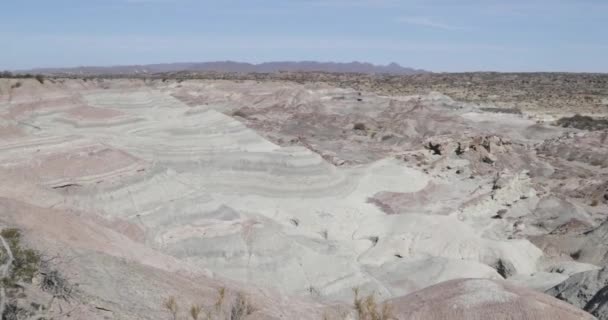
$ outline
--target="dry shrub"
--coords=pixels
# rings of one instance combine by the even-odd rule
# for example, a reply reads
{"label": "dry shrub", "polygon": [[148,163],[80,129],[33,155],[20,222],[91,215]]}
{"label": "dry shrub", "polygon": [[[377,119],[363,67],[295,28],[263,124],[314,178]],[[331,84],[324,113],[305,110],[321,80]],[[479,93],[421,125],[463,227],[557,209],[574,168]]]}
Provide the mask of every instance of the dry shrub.
{"label": "dry shrub", "polygon": [[176,300],[175,297],[171,296],[163,302],[163,305],[166,310],[171,313],[173,320],[176,320],[179,308]]}
{"label": "dry shrub", "polygon": [[359,288],[354,288],[354,307],[357,314],[357,320],[388,320],[395,319],[391,305],[386,303],[378,304],[373,293],[365,298],[360,297],[360,292]]}
{"label": "dry shrub", "polygon": [[21,244],[21,232],[17,229],[9,228],[1,231],[0,235],[5,239],[12,252],[13,258],[10,275],[9,277],[2,279],[3,285],[11,288],[21,282],[31,283],[33,278],[38,272],[41,261],[41,257],[35,250],[23,248]]}
{"label": "dry shrub", "polygon": [[608,129],[608,119],[594,118],[588,116],[584,116],[577,114],[572,117],[564,117],[557,120],[557,125],[568,128],[573,128],[592,131],[597,130],[601,130]]}
{"label": "dry shrub", "polygon": [[197,305],[192,305],[190,309],[190,315],[193,320],[198,320],[199,318],[199,316],[202,311],[202,307]]}
{"label": "dry shrub", "polygon": [[39,74],[40,75],[36,75],[35,78],[40,84],[44,84],[45,79],[44,76]]}
{"label": "dry shrub", "polygon": [[247,114],[243,111],[241,110],[237,110],[232,113],[233,118],[234,117],[239,117],[247,119],[245,118],[247,118]]}
{"label": "dry shrub", "polygon": [[366,129],[366,125],[363,123],[355,123],[353,126],[353,130],[360,130],[365,131]]}
{"label": "dry shrub", "polygon": [[[73,288],[65,277],[64,277],[56,270],[45,270],[40,272],[40,274],[42,277],[41,281],[40,286],[42,290],[49,293],[54,297],[62,300],[67,301],[72,297]],[[49,269],[43,264],[44,268],[42,269]]]}
{"label": "dry shrub", "polygon": [[256,309],[251,305],[246,297],[242,293],[238,293],[231,307],[230,320],[239,320],[243,319],[248,315],[252,314]]}
{"label": "dry shrub", "polygon": [[[238,293],[234,296],[234,300],[228,306],[229,314],[225,315],[224,308],[226,298],[228,294],[227,290],[223,287],[218,289],[218,295],[214,304],[208,307],[201,305],[193,304],[188,311],[188,316],[193,320],[197,320],[202,319],[201,316],[204,315],[206,320],[222,320],[226,319],[235,320],[241,320],[256,311],[255,307],[250,302],[246,296],[242,293]],[[173,320],[182,319],[180,316],[178,300],[172,296],[163,301],[163,308],[169,312]]]}
{"label": "dry shrub", "polygon": [[216,312],[221,313],[222,309],[223,309],[223,305],[226,294],[226,290],[225,287],[222,287],[218,289],[218,296],[215,305]]}

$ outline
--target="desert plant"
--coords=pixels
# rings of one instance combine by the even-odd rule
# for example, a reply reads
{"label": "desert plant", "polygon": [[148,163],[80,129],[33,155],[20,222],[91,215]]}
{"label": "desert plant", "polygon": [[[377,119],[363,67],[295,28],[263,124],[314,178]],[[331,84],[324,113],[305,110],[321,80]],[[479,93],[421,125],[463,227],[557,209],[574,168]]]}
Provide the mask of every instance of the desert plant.
{"label": "desert plant", "polygon": [[226,294],[226,288],[224,287],[222,287],[218,289],[218,296],[215,305],[216,312],[221,313],[223,306],[224,301]]}
{"label": "desert plant", "polygon": [[232,113],[233,118],[234,117],[248,118],[247,117],[247,115],[241,110],[237,110]]}
{"label": "desert plant", "polygon": [[45,79],[43,75],[37,74],[39,75],[35,75],[34,77],[40,84],[44,84]]}
{"label": "desert plant", "polygon": [[386,141],[392,138],[394,138],[394,135],[390,134],[382,136],[381,141]]}
{"label": "desert plant", "polygon": [[193,320],[198,320],[199,318],[199,316],[202,310],[202,307],[197,305],[192,305],[190,309],[190,315]]}
{"label": "desert plant", "polygon": [[571,117],[564,117],[557,120],[556,124],[563,127],[572,128],[591,131],[596,130],[601,130],[608,129],[608,119],[599,118],[595,118],[578,114]]}
{"label": "desert plant", "polygon": [[[41,271],[40,274],[42,277],[40,284],[42,290],[49,293],[54,297],[62,300],[67,301],[71,298],[73,289],[65,277],[64,277],[56,270],[51,270],[49,271]],[[47,269],[49,268],[44,266],[44,263],[42,269]]]}
{"label": "desert plant", "polygon": [[21,82],[17,82],[13,84],[12,83],[11,88],[14,89],[18,88],[22,86],[22,83]]}
{"label": "desert plant", "polygon": [[12,262],[10,266],[10,275],[1,279],[3,284],[8,287],[13,287],[22,281],[25,282],[30,283],[38,271],[41,261],[40,255],[35,251],[31,249],[26,249],[21,246],[21,234],[18,229],[8,228],[1,231],[0,234],[7,243],[12,253]]}
{"label": "desert plant", "polygon": [[357,320],[388,320],[395,319],[392,310],[392,306],[386,303],[379,305],[376,300],[374,293],[364,298],[360,297],[360,288],[353,288],[354,294],[354,307],[357,314]]}
{"label": "desert plant", "polygon": [[249,302],[247,298],[242,293],[238,293],[231,307],[230,320],[239,320],[243,319],[248,315],[252,314],[255,310],[253,306]]}
{"label": "desert plant", "polygon": [[[0,314],[3,320],[8,319],[48,319],[46,311],[57,297],[67,300],[67,295],[62,295],[53,290],[46,290],[49,282],[47,278],[43,277],[41,285],[41,289],[52,294],[52,298],[46,307],[38,303],[30,302],[29,308],[26,304],[19,303],[19,300],[28,299],[23,284],[32,282],[33,277],[39,273],[43,274],[38,270],[43,268],[43,262],[41,262],[41,256],[37,251],[23,247],[21,241],[21,232],[17,229],[11,228],[7,228],[0,231],[0,260],[2,264],[0,268]],[[62,279],[62,283],[67,286],[67,282],[56,272],[51,272],[54,277]]]}
{"label": "desert plant", "polygon": [[179,308],[176,300],[175,297],[171,296],[163,302],[163,305],[166,310],[172,315],[173,320],[176,320]]}
{"label": "desert plant", "polygon": [[[229,313],[224,315],[223,307],[227,296],[229,296],[228,292],[224,287],[218,288],[218,296],[214,305],[206,306],[193,304],[188,311],[189,311],[189,317],[193,320],[205,319],[208,320],[241,320],[255,312],[255,308],[243,293],[237,293],[232,301],[228,306]],[[163,308],[169,312],[173,320],[180,319],[178,300],[173,296],[171,296],[163,301]]]}
{"label": "desert plant", "polygon": [[365,131],[366,129],[366,125],[363,123],[355,123],[353,126],[353,130],[361,130]]}

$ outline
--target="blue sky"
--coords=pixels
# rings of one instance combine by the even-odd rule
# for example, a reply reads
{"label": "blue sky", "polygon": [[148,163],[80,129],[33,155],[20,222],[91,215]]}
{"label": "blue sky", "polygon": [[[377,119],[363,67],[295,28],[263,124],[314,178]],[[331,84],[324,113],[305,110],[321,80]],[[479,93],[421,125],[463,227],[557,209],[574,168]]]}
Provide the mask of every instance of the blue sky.
{"label": "blue sky", "polygon": [[3,0],[0,11],[0,69],[94,65],[143,64],[151,63],[232,60],[251,62],[298,60],[338,61],[342,62],[361,61],[385,64],[394,61],[402,65],[434,71],[555,71],[608,72],[608,0],[450,0],[190,0]]}

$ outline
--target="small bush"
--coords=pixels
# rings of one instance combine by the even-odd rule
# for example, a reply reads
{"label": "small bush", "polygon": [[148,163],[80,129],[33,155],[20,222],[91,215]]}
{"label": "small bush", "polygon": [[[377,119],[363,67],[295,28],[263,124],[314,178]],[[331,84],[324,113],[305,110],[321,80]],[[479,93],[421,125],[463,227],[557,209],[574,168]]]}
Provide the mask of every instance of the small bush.
{"label": "small bush", "polygon": [[11,88],[14,89],[18,88],[22,86],[22,83],[21,82],[17,82],[13,84],[12,83]]}
{"label": "small bush", "polygon": [[221,312],[225,298],[226,294],[226,290],[225,287],[222,287],[218,289],[218,296],[215,304],[215,308],[218,313]]}
{"label": "small bush", "polygon": [[166,310],[172,315],[173,320],[175,320],[177,319],[177,315],[179,308],[176,300],[175,297],[171,296],[163,302],[163,305]]}
{"label": "small bush", "polygon": [[26,311],[22,308],[20,308],[17,304],[13,302],[14,303],[8,303],[5,307],[4,311],[2,315],[2,320],[14,320],[25,319],[28,315]]}
{"label": "small bush", "polygon": [[386,141],[395,137],[393,136],[395,135],[389,134],[387,135],[382,136],[381,141]]}
{"label": "small bush", "polygon": [[479,109],[486,112],[500,113],[507,114],[512,114],[521,115],[523,114],[521,110],[522,109],[514,108],[499,108],[501,107],[495,108],[483,107]]}
{"label": "small bush", "polygon": [[13,255],[13,262],[10,276],[1,280],[3,284],[8,287],[13,287],[17,285],[17,283],[22,281],[27,283],[31,283],[33,278],[38,272],[41,261],[40,255],[35,251],[31,249],[23,249],[20,244],[21,236],[19,229],[9,228],[1,231],[0,234],[6,241]]}
{"label": "small bush", "polygon": [[608,119],[604,119],[594,118],[588,116],[584,116],[577,114],[572,117],[564,117],[557,120],[557,125],[568,128],[574,128],[583,130],[587,130],[591,131],[608,129]]}
{"label": "small bush", "polygon": [[[62,300],[67,301],[71,298],[72,291],[72,287],[66,279],[56,270],[52,270],[48,271],[41,271],[40,273],[42,277],[41,281],[40,286],[42,290],[49,293],[54,297]],[[45,269],[43,263],[43,268],[40,269]]]}
{"label": "small bush", "polygon": [[44,84],[45,79],[43,75],[36,75],[35,78],[40,84]]}
{"label": "small bush", "polygon": [[390,320],[395,319],[391,305],[385,303],[381,305],[378,304],[375,299],[375,295],[373,293],[365,298],[360,297],[359,293],[359,288],[354,288],[354,307],[357,314],[357,320]]}
{"label": "small bush", "polygon": [[355,123],[353,126],[353,130],[361,130],[365,131],[366,129],[366,125],[363,123]]}
{"label": "small bush", "polygon": [[248,118],[247,117],[247,115],[241,110],[237,110],[232,113],[233,118],[234,117]]}
{"label": "small bush", "polygon": [[231,307],[230,320],[241,320],[255,311],[254,307],[250,304],[246,297],[242,293],[238,293]]}
{"label": "small bush", "polygon": [[200,313],[202,312],[202,308],[201,306],[193,305],[190,309],[190,315],[193,320],[198,320],[199,318]]}

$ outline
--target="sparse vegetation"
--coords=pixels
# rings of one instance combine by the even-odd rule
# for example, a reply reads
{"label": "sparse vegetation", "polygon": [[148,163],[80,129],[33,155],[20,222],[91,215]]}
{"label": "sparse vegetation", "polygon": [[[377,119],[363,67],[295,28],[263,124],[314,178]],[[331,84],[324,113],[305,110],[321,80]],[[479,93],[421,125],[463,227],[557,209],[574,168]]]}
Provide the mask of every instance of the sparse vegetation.
{"label": "sparse vegetation", "polygon": [[176,300],[175,297],[171,296],[163,302],[163,305],[166,310],[171,314],[173,320],[176,320],[178,314],[179,308]]}
{"label": "sparse vegetation", "polygon": [[355,123],[353,126],[353,130],[360,130],[365,131],[366,129],[366,125],[363,123]]}
{"label": "sparse vegetation", "polygon": [[383,142],[391,139],[395,137],[393,136],[395,135],[390,134],[382,136],[381,141],[383,141]]}
{"label": "sparse vegetation", "polygon": [[[29,73],[21,74],[22,73],[15,74],[8,71],[2,71],[4,72],[0,72],[0,78],[15,79],[36,79],[42,85],[45,81],[45,76],[41,74],[34,75]],[[16,88],[21,86],[21,82],[18,82],[19,84]],[[12,85],[15,86],[16,84]]]}
{"label": "sparse vegetation", "polygon": [[57,270],[52,270],[43,262],[40,273],[41,277],[40,287],[44,291],[51,294],[54,297],[62,300],[67,301],[72,297],[72,291],[73,289],[66,278],[61,275]]}
{"label": "sparse vegetation", "polygon": [[233,295],[233,299],[229,305],[225,305],[225,301],[229,294],[226,289],[227,288],[222,287],[218,289],[216,301],[213,305],[205,307],[204,305],[193,304],[188,310],[188,315],[185,317],[180,317],[180,309],[178,300],[173,296],[170,297],[163,301],[163,307],[170,315],[171,319],[175,320],[182,319],[186,319],[199,320],[203,314],[206,320],[241,320],[255,312],[256,308],[251,303],[244,293],[238,292]]}
{"label": "sparse vegetation", "polygon": [[429,142],[428,145],[425,146],[425,148],[431,151],[432,151],[433,155],[442,155],[441,144],[434,144],[431,142]]}
{"label": "sparse vegetation", "polygon": [[235,110],[232,114],[233,117],[239,117],[247,119],[245,118],[247,118],[247,114],[245,113],[241,110]]}
{"label": "sparse vegetation", "polygon": [[226,294],[226,290],[225,287],[222,287],[218,289],[218,296],[215,305],[216,312],[218,312],[218,313],[222,311],[222,309]]}
{"label": "sparse vegetation", "polygon": [[357,316],[357,320],[389,320],[396,319],[393,314],[392,306],[390,304],[384,303],[380,305],[376,301],[374,293],[364,298],[360,296],[360,288],[353,288],[354,296],[354,306]]}
{"label": "sparse vegetation", "polygon": [[45,79],[43,75],[36,75],[35,78],[40,84],[44,84]]}
{"label": "sparse vegetation", "polygon": [[[72,288],[64,277],[57,270],[51,270],[48,261],[44,261],[37,251],[24,247],[21,242],[21,231],[14,228],[5,228],[0,233],[0,312],[2,320],[13,319],[17,320],[22,319],[52,319],[46,315],[56,298],[67,301],[71,298]],[[45,304],[30,301],[24,288],[32,284],[34,277],[40,277],[40,289],[50,295],[51,299]]]}
{"label": "sparse vegetation", "polygon": [[483,107],[479,109],[486,112],[500,113],[507,114],[512,114],[521,115],[522,113],[522,111],[520,109],[516,108],[493,108]]}
{"label": "sparse vegetation", "polygon": [[[40,255],[35,250],[23,248],[20,243],[21,238],[21,234],[18,229],[11,228],[0,231],[0,234],[7,243],[12,253],[12,263],[9,267],[10,269],[9,276],[2,277],[2,284],[7,287],[14,287],[20,282],[31,283],[33,278],[38,271],[41,261]],[[3,261],[7,260],[8,256],[5,252],[2,258]]]}
{"label": "sparse vegetation", "polygon": [[21,87],[22,85],[22,83],[21,82],[17,82],[11,85],[11,89],[15,89]]}
{"label": "sparse vegetation", "polygon": [[252,314],[256,309],[249,303],[247,299],[242,293],[238,293],[236,297],[234,302],[231,307],[230,320],[242,320],[248,315]]}
{"label": "sparse vegetation", "polygon": [[592,131],[608,129],[608,119],[598,118],[594,118],[577,114],[571,117],[563,117],[556,121],[557,125],[568,128],[573,128]]}
{"label": "sparse vegetation", "polygon": [[202,310],[202,307],[197,305],[192,305],[190,309],[190,315],[193,320],[198,320],[199,318],[199,316]]}

